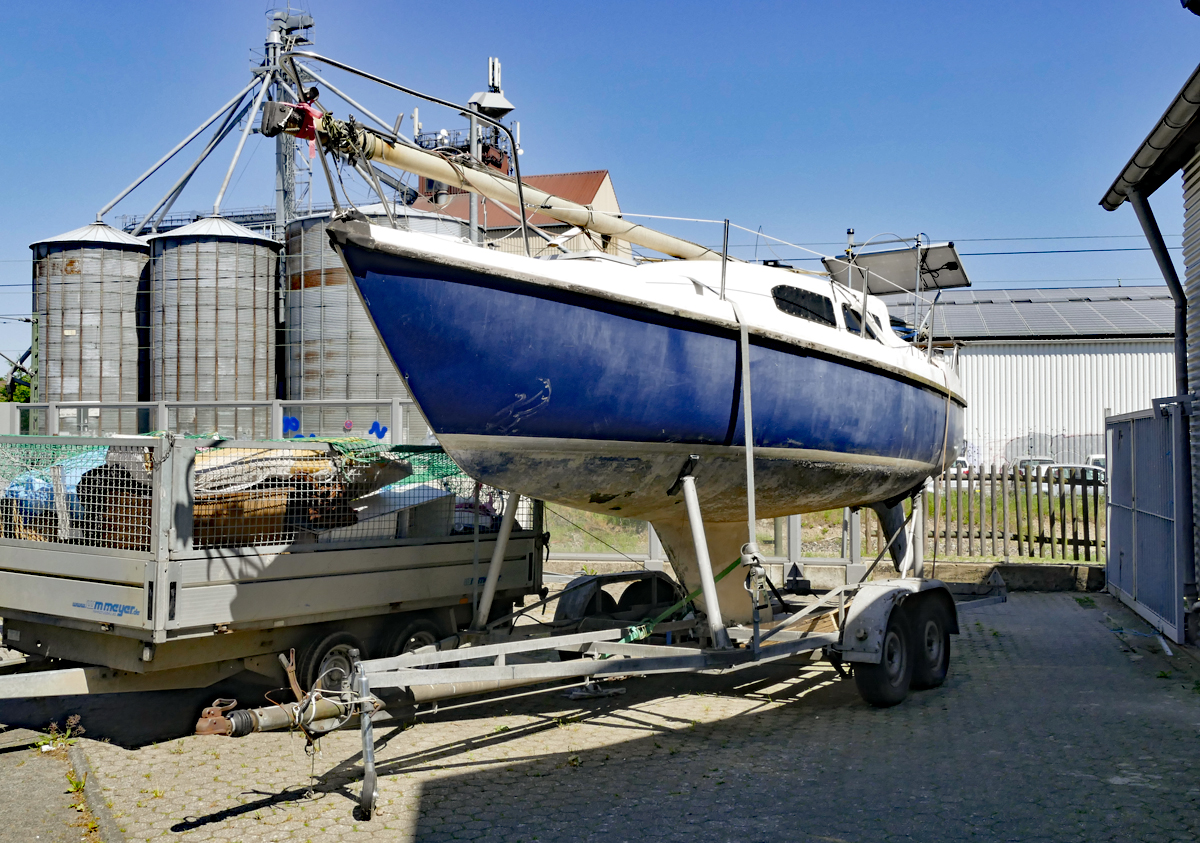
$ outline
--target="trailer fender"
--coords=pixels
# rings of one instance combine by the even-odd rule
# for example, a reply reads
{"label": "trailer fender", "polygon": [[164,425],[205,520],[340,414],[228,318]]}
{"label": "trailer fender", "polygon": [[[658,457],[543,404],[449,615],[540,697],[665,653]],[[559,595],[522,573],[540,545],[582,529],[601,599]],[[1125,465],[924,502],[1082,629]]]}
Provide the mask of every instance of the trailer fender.
{"label": "trailer fender", "polygon": [[839,644],[840,656],[843,661],[877,664],[881,657],[883,634],[892,611],[906,601],[921,600],[936,600],[946,606],[949,632],[958,633],[957,617],[952,596],[944,584],[938,580],[906,578],[871,582],[859,588],[850,605],[842,630]]}
{"label": "trailer fender", "polygon": [[843,661],[877,664],[881,658],[883,634],[892,611],[914,592],[914,588],[890,582],[868,584],[859,588],[851,603],[842,629],[839,643],[840,655]]}

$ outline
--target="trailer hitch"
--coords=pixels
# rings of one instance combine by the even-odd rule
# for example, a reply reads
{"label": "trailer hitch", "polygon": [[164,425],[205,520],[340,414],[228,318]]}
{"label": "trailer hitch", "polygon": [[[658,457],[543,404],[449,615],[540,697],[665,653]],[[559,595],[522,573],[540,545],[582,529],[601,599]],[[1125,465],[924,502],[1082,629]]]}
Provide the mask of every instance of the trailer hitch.
{"label": "trailer hitch", "polygon": [[214,701],[213,705],[204,709],[196,726],[196,735],[230,735],[232,731],[232,724],[225,714],[237,706],[237,699],[220,698]]}

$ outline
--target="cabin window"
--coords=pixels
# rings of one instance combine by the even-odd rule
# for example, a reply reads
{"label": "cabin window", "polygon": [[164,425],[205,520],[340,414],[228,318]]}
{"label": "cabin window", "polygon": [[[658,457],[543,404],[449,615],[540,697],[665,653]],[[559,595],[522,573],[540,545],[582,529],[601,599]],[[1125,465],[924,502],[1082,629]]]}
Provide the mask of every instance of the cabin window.
{"label": "cabin window", "polygon": [[836,327],[833,303],[828,297],[792,286],[778,285],[772,289],[773,298],[779,310],[790,315],[832,327]]}
{"label": "cabin window", "polygon": [[[862,321],[859,313],[848,305],[843,305],[842,309],[843,315],[847,330],[853,334],[862,336]],[[875,329],[868,322],[866,325],[866,330],[869,337],[873,339],[878,339]]]}

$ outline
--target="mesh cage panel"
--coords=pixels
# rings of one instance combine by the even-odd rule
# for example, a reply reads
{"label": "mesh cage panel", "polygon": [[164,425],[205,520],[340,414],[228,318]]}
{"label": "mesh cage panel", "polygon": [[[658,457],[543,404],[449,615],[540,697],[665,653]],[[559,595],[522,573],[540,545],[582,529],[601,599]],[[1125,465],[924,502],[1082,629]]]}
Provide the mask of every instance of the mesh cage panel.
{"label": "mesh cage panel", "polygon": [[[193,549],[303,544],[377,543],[472,534],[476,523],[474,501],[475,485],[440,448],[396,445],[351,438],[284,440],[262,448],[219,446],[197,450],[193,486]],[[478,511],[479,533],[498,532],[506,495],[482,486]],[[531,529],[533,521],[532,504],[523,500],[514,529]]]}
{"label": "mesh cage panel", "polygon": [[153,449],[143,446],[0,442],[0,536],[6,539],[83,545],[94,548],[148,552],[151,548],[152,485]]}

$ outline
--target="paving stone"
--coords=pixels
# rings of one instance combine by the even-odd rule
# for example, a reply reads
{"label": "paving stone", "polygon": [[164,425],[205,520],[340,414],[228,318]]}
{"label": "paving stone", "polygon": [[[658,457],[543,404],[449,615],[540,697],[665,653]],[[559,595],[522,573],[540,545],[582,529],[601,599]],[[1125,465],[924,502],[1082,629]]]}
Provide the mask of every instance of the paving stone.
{"label": "paving stone", "polygon": [[1185,656],[1167,659],[1149,639],[1134,639],[1133,649],[1108,629],[1105,612],[1127,629],[1140,628],[1127,610],[1100,594],[1096,609],[1081,608],[1069,594],[1018,593],[1007,603],[964,614],[949,678],[940,689],[915,693],[900,707],[872,710],[826,665],[805,661],[721,676],[673,676],[626,680],[626,696],[573,703],[554,693],[528,694],[471,707],[446,706],[411,728],[377,727],[381,812],[369,823],[353,817],[361,786],[357,732],[324,737],[309,795],[312,761],[295,735],[263,734],[236,740],[192,737],[135,750],[84,742],[130,840],[330,841],[361,832],[376,840],[700,841],[817,840],[1139,841],[1194,840],[1200,827],[1200,695],[1192,692],[1200,667]]}

